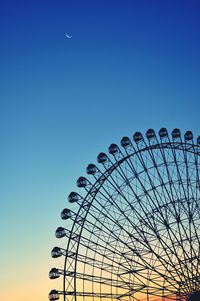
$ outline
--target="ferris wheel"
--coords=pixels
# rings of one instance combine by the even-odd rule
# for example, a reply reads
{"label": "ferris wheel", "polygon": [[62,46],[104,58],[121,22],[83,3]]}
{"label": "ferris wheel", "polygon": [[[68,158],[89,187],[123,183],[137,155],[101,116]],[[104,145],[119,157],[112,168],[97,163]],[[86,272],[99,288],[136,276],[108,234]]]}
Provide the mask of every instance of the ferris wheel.
{"label": "ferris wheel", "polygon": [[114,300],[127,301],[191,301],[200,300],[200,236],[200,136],[194,141],[192,131],[187,131],[182,137],[179,129],[174,129],[170,136],[166,128],[161,128],[157,136],[152,128],[148,130],[145,137],[139,132],[134,133],[132,140],[125,136],[121,140],[121,147],[111,143],[109,150],[109,155],[101,152],[97,157],[98,165],[88,164],[86,171],[89,178],[81,177],[77,180],[78,192],[71,192],[68,198],[71,208],[65,208],[61,213],[61,217],[64,221],[62,227],[58,227],[55,234],[62,242],[62,246],[54,247],[51,253],[56,262],[61,262],[61,267],[52,268],[49,274],[50,279],[58,279],[61,289],[53,289],[49,294],[49,300],[82,301]]}

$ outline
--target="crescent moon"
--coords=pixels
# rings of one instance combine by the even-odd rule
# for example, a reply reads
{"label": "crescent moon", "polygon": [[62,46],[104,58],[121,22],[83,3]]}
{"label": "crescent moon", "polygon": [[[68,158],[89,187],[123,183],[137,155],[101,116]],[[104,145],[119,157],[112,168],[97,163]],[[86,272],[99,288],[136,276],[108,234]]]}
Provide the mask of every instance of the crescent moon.
{"label": "crescent moon", "polygon": [[71,36],[66,33],[66,37],[70,39],[73,37]]}

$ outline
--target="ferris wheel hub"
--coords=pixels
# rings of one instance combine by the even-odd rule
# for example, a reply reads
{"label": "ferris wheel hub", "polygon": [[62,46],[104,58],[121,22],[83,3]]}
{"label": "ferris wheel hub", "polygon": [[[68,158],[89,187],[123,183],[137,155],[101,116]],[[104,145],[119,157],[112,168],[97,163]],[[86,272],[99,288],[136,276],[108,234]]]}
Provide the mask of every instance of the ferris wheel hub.
{"label": "ferris wheel hub", "polygon": [[188,301],[199,301],[200,299],[200,291],[195,291],[197,292],[192,293],[188,299]]}

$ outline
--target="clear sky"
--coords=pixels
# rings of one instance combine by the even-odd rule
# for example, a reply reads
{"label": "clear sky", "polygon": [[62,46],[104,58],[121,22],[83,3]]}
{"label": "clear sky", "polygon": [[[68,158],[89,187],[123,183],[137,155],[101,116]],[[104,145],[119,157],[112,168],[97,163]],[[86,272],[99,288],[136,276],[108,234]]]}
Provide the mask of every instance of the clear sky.
{"label": "clear sky", "polygon": [[[48,279],[48,270],[55,265],[49,254],[53,246],[57,245],[57,240],[54,236],[54,230],[62,224],[59,216],[62,209],[68,205],[66,201],[69,192],[76,189],[75,182],[80,175],[85,175],[85,167],[96,160],[97,153],[106,150],[111,143],[118,143],[123,135],[131,136],[136,131],[144,132],[149,128],[153,128],[157,131],[162,127],[167,127],[170,131],[177,126],[183,133],[187,130],[192,130],[195,136],[200,134],[199,118],[200,102],[200,5],[198,0],[169,0],[165,1],[135,0],[70,0],[47,0],[23,1],[7,0],[0,3],[0,84],[0,117],[1,163],[0,176],[1,188],[0,192],[1,208],[0,228],[1,234],[0,281],[1,285],[0,300],[5,301],[39,301],[46,300],[50,289],[57,285]],[[71,40],[65,37],[66,32],[72,36]]]}

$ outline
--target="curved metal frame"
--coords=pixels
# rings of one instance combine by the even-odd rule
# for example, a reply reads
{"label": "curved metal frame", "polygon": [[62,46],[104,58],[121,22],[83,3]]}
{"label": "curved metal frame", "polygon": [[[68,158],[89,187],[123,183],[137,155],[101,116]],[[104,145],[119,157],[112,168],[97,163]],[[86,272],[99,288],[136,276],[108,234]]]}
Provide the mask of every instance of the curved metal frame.
{"label": "curved metal frame", "polygon": [[[161,129],[159,133],[162,140],[158,141],[154,131],[150,129],[146,132],[148,144],[138,131],[134,136],[136,147],[125,137],[127,142],[124,146],[125,154],[113,143],[108,150],[114,157],[115,163],[104,153],[99,153],[98,160],[105,168],[104,173],[94,165],[87,169],[88,173],[93,175],[95,179],[94,185],[82,176],[77,182],[79,187],[84,187],[86,191],[85,197],[78,195],[77,203],[79,207],[77,213],[67,210],[65,219],[70,219],[73,223],[70,230],[59,227],[56,232],[58,237],[66,236],[68,240],[66,251],[62,253],[65,257],[63,270],[55,270],[51,273],[50,278],[56,278],[63,274],[63,291],[54,290],[50,294],[49,300],[57,300],[62,293],[65,301],[94,300],[180,300],[185,300],[195,291],[199,291],[199,235],[200,219],[199,202],[200,198],[199,163],[200,150],[199,143],[195,145],[190,131],[185,134],[185,142],[181,141],[180,130],[176,129],[172,132],[173,141],[169,139],[166,129]],[[78,270],[82,264],[82,273]],[[86,267],[90,267],[90,271],[86,271]],[[83,287],[80,291],[80,282]],[[79,252],[82,247],[84,252]],[[86,290],[89,284],[90,290]]]}

